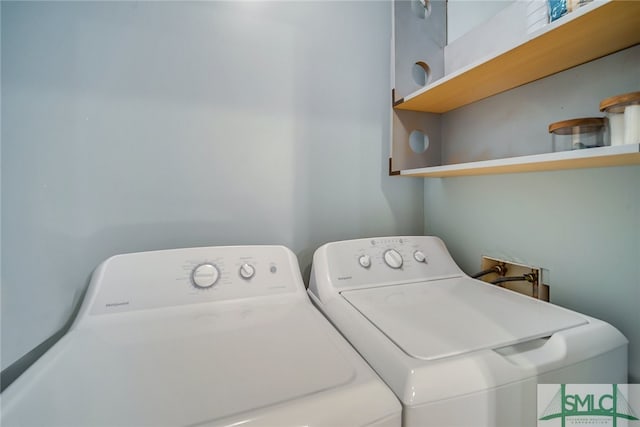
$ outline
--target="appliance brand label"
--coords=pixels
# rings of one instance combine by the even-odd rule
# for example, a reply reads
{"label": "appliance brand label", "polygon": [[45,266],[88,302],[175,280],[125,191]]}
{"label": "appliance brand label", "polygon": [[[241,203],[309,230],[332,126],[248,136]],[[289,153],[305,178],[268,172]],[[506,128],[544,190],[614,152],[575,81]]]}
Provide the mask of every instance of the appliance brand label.
{"label": "appliance brand label", "polygon": [[110,308],[116,307],[129,305],[130,304],[129,301],[125,301],[121,302],[117,302],[109,303],[105,304],[105,307]]}

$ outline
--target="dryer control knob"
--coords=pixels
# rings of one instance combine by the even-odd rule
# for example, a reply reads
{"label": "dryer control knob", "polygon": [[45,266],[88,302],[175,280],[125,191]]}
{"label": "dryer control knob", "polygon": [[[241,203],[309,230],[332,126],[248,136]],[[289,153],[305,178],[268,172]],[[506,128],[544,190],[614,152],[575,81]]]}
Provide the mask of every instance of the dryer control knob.
{"label": "dryer control knob", "polygon": [[426,258],[425,254],[421,251],[420,250],[416,250],[413,255],[414,259],[418,262],[422,262],[426,263]]}
{"label": "dryer control knob", "polygon": [[358,260],[360,265],[364,268],[369,268],[371,264],[371,260],[369,255],[361,255]]}
{"label": "dryer control knob", "polygon": [[209,263],[205,263],[197,266],[193,269],[191,276],[192,282],[195,287],[200,288],[209,288],[213,286],[217,281],[219,277],[219,272],[215,265]]}
{"label": "dryer control knob", "polygon": [[253,277],[255,273],[255,269],[251,264],[245,263],[240,267],[239,272],[240,276],[244,279],[249,279]]}
{"label": "dryer control knob", "polygon": [[403,264],[403,259],[400,253],[393,249],[388,249],[384,254],[384,260],[386,264],[390,267],[395,269],[399,269]]}

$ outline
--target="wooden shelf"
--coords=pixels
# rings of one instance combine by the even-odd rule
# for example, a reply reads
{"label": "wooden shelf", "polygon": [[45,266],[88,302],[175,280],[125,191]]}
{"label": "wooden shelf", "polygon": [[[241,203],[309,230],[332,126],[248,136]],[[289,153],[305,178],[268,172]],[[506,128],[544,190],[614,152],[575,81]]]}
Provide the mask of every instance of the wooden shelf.
{"label": "wooden shelf", "polygon": [[640,1],[614,0],[597,1],[568,14],[535,33],[526,42],[483,61],[478,62],[455,72],[396,102],[395,109],[438,113],[443,113],[590,61],[640,43]]}
{"label": "wooden shelf", "polygon": [[633,165],[640,165],[640,144],[630,144],[618,146],[603,147],[543,154],[457,164],[400,171],[402,176],[421,177],[445,177],[513,173],[585,168]]}

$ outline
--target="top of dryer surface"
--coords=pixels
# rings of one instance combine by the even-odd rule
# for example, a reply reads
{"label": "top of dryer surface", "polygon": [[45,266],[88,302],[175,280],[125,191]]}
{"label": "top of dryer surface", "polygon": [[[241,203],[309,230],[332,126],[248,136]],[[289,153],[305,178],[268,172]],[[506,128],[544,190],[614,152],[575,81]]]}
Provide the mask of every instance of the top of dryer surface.
{"label": "top of dryer surface", "polygon": [[245,412],[289,402],[293,400],[349,385],[356,377],[353,359],[337,341],[327,334],[327,327],[308,304],[254,304],[243,309],[224,307],[199,308],[179,316],[141,316],[139,312],[128,316],[111,315],[99,328],[73,330],[2,393],[2,426],[29,425],[70,426],[114,425],[130,426],[192,425],[207,421],[224,425],[233,423],[224,419],[239,417]]}
{"label": "top of dryer surface", "polygon": [[[2,393],[2,425],[109,426],[209,425],[367,425],[374,419],[400,413],[399,404],[390,392],[338,333],[312,306],[306,295],[295,255],[283,246],[239,246],[181,249],[121,255],[108,259],[95,272],[78,318],[71,330]],[[202,265],[207,266],[200,277],[194,277],[194,272]]]}

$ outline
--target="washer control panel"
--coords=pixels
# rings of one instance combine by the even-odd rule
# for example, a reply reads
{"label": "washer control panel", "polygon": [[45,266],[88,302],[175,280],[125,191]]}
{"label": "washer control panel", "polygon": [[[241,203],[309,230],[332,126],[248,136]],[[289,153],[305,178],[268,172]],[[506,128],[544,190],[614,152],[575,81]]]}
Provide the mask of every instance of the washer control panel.
{"label": "washer control panel", "polygon": [[314,259],[314,269],[328,269],[328,276],[336,288],[348,288],[383,285],[392,283],[439,279],[449,277],[456,277],[464,274],[451,257],[444,244],[439,238],[430,236],[408,236],[361,239],[329,243],[318,250]]}
{"label": "washer control panel", "polygon": [[212,302],[300,292],[304,294],[304,287],[295,255],[287,248],[280,246],[232,246],[226,247],[192,248],[138,253],[114,256],[100,265],[93,275],[89,291],[92,295],[91,314],[99,314],[175,306],[194,303]]}

